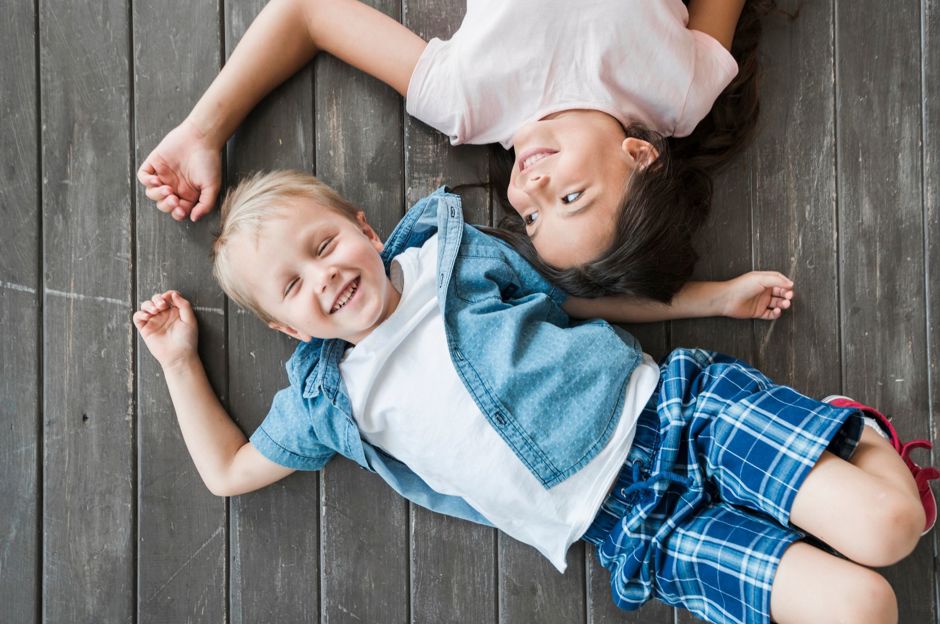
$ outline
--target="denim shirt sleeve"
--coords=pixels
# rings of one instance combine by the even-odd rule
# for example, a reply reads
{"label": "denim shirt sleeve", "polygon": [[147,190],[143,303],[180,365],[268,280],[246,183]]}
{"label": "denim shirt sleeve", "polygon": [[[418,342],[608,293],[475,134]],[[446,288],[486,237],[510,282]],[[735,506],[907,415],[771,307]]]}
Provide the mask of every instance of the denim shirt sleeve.
{"label": "denim shirt sleeve", "polygon": [[[547,294],[557,306],[562,306],[568,297],[567,293],[557,288],[545,278],[509,244],[501,240],[492,237],[488,237],[497,245],[501,247],[504,259],[527,292],[538,292]],[[474,232],[482,236],[487,235],[474,229]]]}
{"label": "denim shirt sleeve", "polygon": [[278,464],[292,469],[313,471],[322,469],[334,454],[333,450],[319,442],[311,419],[308,414],[299,388],[292,385],[276,393],[268,414],[250,439],[251,444],[266,458]]}

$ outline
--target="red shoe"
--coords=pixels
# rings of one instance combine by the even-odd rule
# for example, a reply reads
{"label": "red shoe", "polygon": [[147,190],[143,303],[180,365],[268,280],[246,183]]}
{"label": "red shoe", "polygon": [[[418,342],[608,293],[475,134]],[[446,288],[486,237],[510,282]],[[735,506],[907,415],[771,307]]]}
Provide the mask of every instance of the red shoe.
{"label": "red shoe", "polygon": [[895,429],[887,416],[869,406],[860,403],[848,397],[835,395],[824,398],[823,402],[838,407],[855,408],[876,421],[887,436],[888,441],[898,453],[911,472],[917,486],[921,501],[924,508],[926,520],[924,534],[930,531],[936,523],[937,515],[937,505],[935,497],[928,482],[940,478],[940,470],[934,467],[922,467],[913,462],[910,458],[910,452],[917,448],[932,449],[932,444],[928,440],[918,439],[903,444]]}

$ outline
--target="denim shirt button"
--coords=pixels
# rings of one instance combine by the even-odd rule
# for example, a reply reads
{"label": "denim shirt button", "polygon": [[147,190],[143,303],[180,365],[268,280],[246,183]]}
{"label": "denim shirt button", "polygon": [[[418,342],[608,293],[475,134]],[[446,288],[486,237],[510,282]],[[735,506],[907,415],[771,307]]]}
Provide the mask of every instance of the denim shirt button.
{"label": "denim shirt button", "polygon": [[497,424],[501,425],[501,426],[506,424],[506,420],[504,416],[499,412],[495,412],[494,416],[493,417]]}

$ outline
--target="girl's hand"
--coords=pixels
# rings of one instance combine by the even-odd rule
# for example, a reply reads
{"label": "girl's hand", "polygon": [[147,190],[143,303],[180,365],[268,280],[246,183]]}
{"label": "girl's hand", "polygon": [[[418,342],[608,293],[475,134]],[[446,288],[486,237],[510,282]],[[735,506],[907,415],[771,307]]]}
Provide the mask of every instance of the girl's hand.
{"label": "girl's hand", "polygon": [[198,334],[197,322],[189,302],[176,291],[171,290],[161,294],[156,294],[149,300],[142,303],[140,309],[133,316],[133,322],[151,353],[164,369],[197,356]]}
{"label": "girl's hand", "polygon": [[188,119],[168,133],[147,157],[137,172],[138,179],[146,188],[147,197],[156,202],[157,208],[163,212],[170,213],[175,220],[180,221],[188,217],[193,221],[197,221],[213,209],[221,184],[221,146],[217,146]]}
{"label": "girl's hand", "polygon": [[781,273],[773,271],[753,271],[722,283],[718,304],[722,315],[738,319],[751,319],[772,320],[780,317],[783,310],[790,308],[793,295],[793,282]]}

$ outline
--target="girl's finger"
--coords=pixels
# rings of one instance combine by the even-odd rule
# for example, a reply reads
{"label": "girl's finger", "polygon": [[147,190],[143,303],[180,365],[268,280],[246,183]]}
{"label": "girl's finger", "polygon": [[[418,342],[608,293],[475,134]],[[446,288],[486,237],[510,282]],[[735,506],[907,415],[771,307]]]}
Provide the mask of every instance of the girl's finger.
{"label": "girl's finger", "polygon": [[152,301],[146,301],[141,303],[141,310],[151,315],[156,315],[158,312],[155,307]]}
{"label": "girl's finger", "polygon": [[138,330],[142,329],[146,324],[150,317],[147,313],[141,311],[137,311],[132,317],[134,325],[136,326]]}

